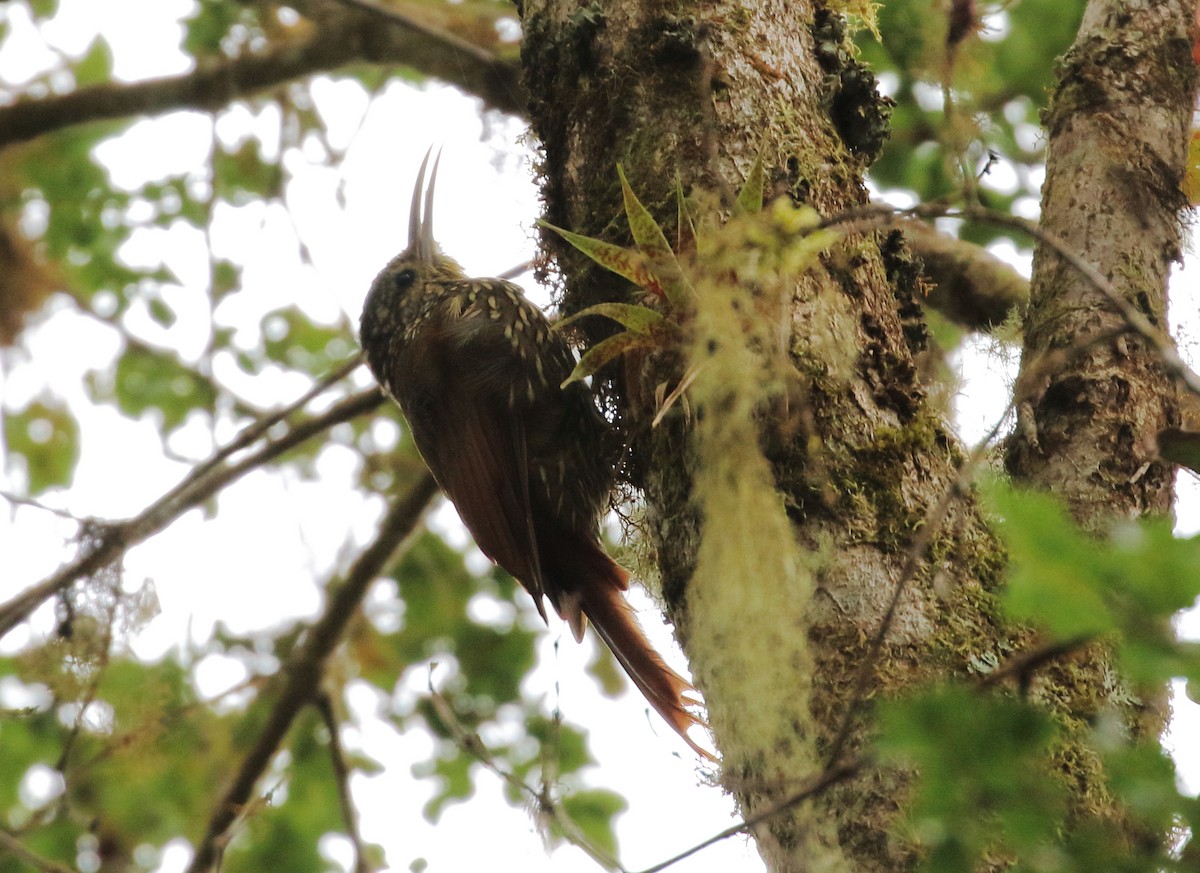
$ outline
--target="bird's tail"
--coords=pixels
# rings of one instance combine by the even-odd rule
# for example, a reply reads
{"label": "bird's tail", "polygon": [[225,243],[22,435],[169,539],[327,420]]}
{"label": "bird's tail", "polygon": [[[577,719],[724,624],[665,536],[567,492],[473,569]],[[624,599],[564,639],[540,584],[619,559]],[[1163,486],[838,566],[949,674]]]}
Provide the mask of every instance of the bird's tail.
{"label": "bird's tail", "polygon": [[[568,588],[560,588],[563,597],[554,605],[570,625],[577,639],[581,637],[586,617],[648,702],[694,751],[709,760],[716,760],[712,754],[697,744],[688,734],[689,728],[706,725],[686,707],[699,704],[694,687],[668,666],[646,637],[639,624],[634,610],[622,594],[628,587],[629,574],[611,559],[596,542],[577,543],[571,548],[573,584]],[[554,567],[543,564],[548,576],[561,578]]]}

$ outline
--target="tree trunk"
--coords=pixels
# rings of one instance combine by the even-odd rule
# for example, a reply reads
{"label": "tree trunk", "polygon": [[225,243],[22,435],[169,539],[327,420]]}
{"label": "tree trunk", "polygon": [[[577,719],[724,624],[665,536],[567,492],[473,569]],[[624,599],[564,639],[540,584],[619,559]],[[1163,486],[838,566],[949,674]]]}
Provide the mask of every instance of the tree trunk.
{"label": "tree trunk", "polygon": [[[1046,117],[1049,145],[1040,226],[1102,274],[1118,293],[1165,333],[1170,264],[1181,258],[1181,228],[1178,211],[1186,205],[1181,189],[1196,80],[1189,35],[1194,4],[1178,0],[1131,2],[1095,0],[1089,4],[1076,41],[1063,60],[1059,83]],[[1179,425],[1179,401],[1154,347],[1127,333],[1126,321],[1100,290],[1045,242],[1036,246],[1030,305],[1025,319],[1021,424],[1008,446],[1008,466],[1013,475],[1063,496],[1083,525],[1096,529],[1112,518],[1168,513],[1172,496],[1172,467],[1155,456],[1154,437],[1162,428]],[[1058,366],[1048,356],[1071,352]]]}
{"label": "tree trunk", "polygon": [[[1018,634],[1002,626],[993,596],[1003,568],[1003,553],[971,498],[955,501],[933,531],[914,572],[904,569],[928,515],[953,488],[963,453],[919,385],[913,357],[925,347],[918,274],[899,235],[882,231],[844,236],[790,293],[790,360],[798,376],[785,411],[764,424],[759,436],[803,559],[794,573],[765,565],[731,579],[695,572],[704,554],[736,553],[745,531],[698,500],[704,467],[696,436],[707,425],[673,414],[651,428],[646,397],[679,381],[678,368],[653,360],[639,372],[610,376],[601,385],[627,441],[625,473],[645,501],[644,535],[653,554],[666,610],[688,655],[722,756],[721,781],[748,817],[769,810],[827,765],[870,645],[898,585],[904,587],[884,645],[872,663],[866,697],[886,696],[939,675],[965,677],[1010,652]],[[672,225],[676,174],[686,190],[722,192],[740,187],[756,157],[767,167],[768,195],[789,197],[829,216],[866,203],[862,174],[877,149],[887,113],[847,49],[839,19],[812,2],[683,4],[630,0],[588,7],[561,0],[525,0],[523,56],[533,127],[544,150],[543,187],[548,221],[581,233],[627,245],[616,164],[664,227]],[[912,865],[913,851],[892,829],[903,799],[904,773],[871,771],[758,824],[753,833],[770,870],[896,871]],[[1167,385],[1145,354],[1132,366],[1130,344],[1109,343],[1101,352],[1129,381],[1148,398],[1137,428],[1105,425],[1104,457],[1125,446],[1116,472],[1138,496],[1130,511],[1166,506],[1166,469],[1138,471],[1146,453],[1138,437],[1172,420],[1171,405],[1159,402]],[[566,278],[562,307],[569,313],[601,300],[628,300],[628,287],[548,237]],[[1147,202],[1124,217],[1162,227],[1167,243],[1127,263],[1148,311],[1162,319],[1163,269],[1178,248],[1177,226],[1147,212]],[[1052,672],[1053,700],[1094,700],[1108,665],[1099,657],[1085,669]],[[1107,817],[1092,767],[1067,749],[1062,756],[1067,778],[1090,811]],[[1151,146],[1143,169],[1157,192],[1177,183],[1182,157]],[[1160,82],[1176,109],[1157,126],[1180,145],[1185,84],[1164,74],[1170,58],[1159,58]],[[1182,1],[1151,15],[1173,24],[1150,34],[1180,34]],[[842,758],[863,747],[866,729],[854,719]],[[1067,469],[1073,447],[1041,444]],[[1084,312],[1098,331],[1102,307],[1093,302]],[[1058,343],[1079,329],[1054,321]],[[1045,344],[1046,330],[1035,323],[1031,343]],[[1141,185],[1104,170],[1095,178]],[[1075,211],[1096,209],[1097,200],[1072,204]]]}
{"label": "tree trunk", "polygon": [[[697,590],[693,575],[701,543],[703,513],[692,497],[698,465],[689,424],[681,415],[649,428],[636,385],[613,381],[612,397],[630,441],[630,479],[646,498],[646,527],[667,607],[708,704],[710,722],[722,755],[721,780],[749,817],[772,807],[819,771],[847,711],[858,670],[900,579],[912,536],[955,480],[960,451],[924,395],[912,358],[924,345],[914,270],[898,237],[882,232],[845,237],[792,291],[790,359],[800,376],[791,432],[778,420],[762,435],[796,540],[807,557],[797,579],[788,584],[766,571],[714,583],[728,591]],[[586,14],[570,3],[525,2],[524,63],[532,97],[533,125],[545,151],[544,184],[548,221],[583,233],[621,242],[616,163],[624,164],[633,188],[661,219],[673,210],[670,192],[678,172],[686,189],[736,189],[758,155],[767,167],[770,191],[831,215],[866,202],[862,176],[884,116],[875,94],[846,84],[860,79],[837,20],[806,3],[708,4],[700,17],[691,3],[623,2]],[[957,503],[934,538],[931,555],[907,584],[867,693],[885,694],[942,673],[965,673],[972,660],[994,655],[1003,636],[989,596],[1001,563],[996,543],[970,501]],[[893,871],[905,867],[912,849],[888,835],[904,776],[872,772],[828,792],[814,803],[769,818],[754,834],[771,870],[836,869]],[[568,282],[563,307],[569,311],[626,294],[611,278],[559,248]],[[735,549],[738,532],[710,530],[709,541]],[[652,387],[674,375],[653,371],[638,378]],[[846,748],[851,752],[863,743],[857,726]],[[818,60],[814,30],[827,48]],[[854,117],[876,122],[855,127]]]}
{"label": "tree trunk", "polygon": [[[1167,334],[1167,292],[1171,263],[1181,259],[1181,211],[1187,205],[1181,190],[1189,128],[1197,83],[1190,33],[1196,4],[1182,0],[1091,0],[1074,43],[1062,60],[1058,84],[1044,122],[1049,136],[1046,179],[1042,193],[1041,229],[1112,284],[1107,292],[1071,265],[1045,240],[1036,245],[1019,385],[1018,424],[1007,445],[1007,468],[1016,481],[1060,495],[1083,528],[1100,532],[1115,520],[1170,513],[1173,496],[1173,467],[1157,457],[1155,436],[1161,429],[1180,425],[1177,389],[1152,343],[1134,333],[1107,293],[1121,296],[1163,334]],[[1081,734],[1104,713],[1119,713],[1130,735],[1153,742],[1166,726],[1166,688],[1125,688],[1107,651],[1096,645],[1085,657],[1050,672],[1035,692],[1056,700],[1068,729]],[[1076,770],[1090,774],[1079,803],[1152,847],[1164,835],[1139,833],[1105,799],[1097,756],[1088,753],[1071,761]]]}

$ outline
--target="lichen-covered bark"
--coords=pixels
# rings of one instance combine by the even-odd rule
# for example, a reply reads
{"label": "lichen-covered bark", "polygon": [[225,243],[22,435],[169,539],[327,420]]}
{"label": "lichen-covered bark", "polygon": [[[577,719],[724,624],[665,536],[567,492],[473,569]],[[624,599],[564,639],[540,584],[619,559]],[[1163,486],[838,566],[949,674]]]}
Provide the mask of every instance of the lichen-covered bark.
{"label": "lichen-covered bark", "polygon": [[[1040,224],[1101,273],[1152,322],[1166,331],[1166,288],[1171,263],[1180,258],[1181,232],[1178,210],[1185,206],[1180,188],[1196,81],[1189,32],[1194,4],[1180,0],[1099,0],[1089,3],[1077,39],[1063,59],[1058,86],[1046,117],[1049,145]],[[1062,495],[1082,524],[1096,529],[1112,518],[1170,511],[1172,468],[1155,457],[1154,434],[1180,421],[1172,384],[1149,345],[1131,335],[1112,336],[1126,325],[1101,292],[1043,243],[1036,250],[1022,368],[1028,375],[1020,425],[1008,447],[1008,467],[1015,477]],[[1047,373],[1040,368],[1049,354],[1069,348],[1078,351]]]}
{"label": "lichen-covered bark", "polygon": [[[1087,7],[1076,41],[1062,60],[1058,82],[1046,119],[1049,144],[1040,226],[1092,266],[1153,323],[1166,332],[1167,286],[1171,264],[1180,257],[1183,172],[1188,131],[1197,82],[1189,34],[1195,3],[1183,0],[1093,0]],[[1060,258],[1052,245],[1037,245],[1025,328],[1017,428],[1007,446],[1007,467],[1017,481],[1060,495],[1083,527],[1100,532],[1115,519],[1167,514],[1172,501],[1172,468],[1155,454],[1155,435],[1181,418],[1175,388],[1152,347],[1132,334],[1099,288]],[[1104,649],[1097,648],[1044,676],[1034,693],[1055,701],[1066,730],[1083,732],[1099,715],[1119,714],[1131,734],[1154,741],[1166,722],[1165,689],[1138,689],[1135,697],[1120,680]],[[1077,812],[1126,826],[1104,795],[1096,757],[1086,752],[1063,757],[1079,785]],[[1157,840],[1163,835],[1132,833],[1131,839]]]}
{"label": "lichen-covered bark", "polygon": [[[914,534],[954,480],[960,450],[923,394],[913,359],[925,343],[914,268],[897,234],[846,236],[797,282],[790,299],[788,355],[795,374],[786,402],[768,411],[760,436],[813,586],[786,587],[770,572],[714,581],[695,576],[697,554],[722,544],[723,530],[703,530],[704,509],[697,502],[697,427],[680,411],[649,427],[656,386],[673,387],[680,375],[678,356],[649,356],[600,380],[625,439],[625,474],[646,499],[645,531],[660,578],[663,598],[705,697],[722,759],[720,778],[748,815],[770,808],[812,774],[844,717],[858,668],[900,577]],[[768,196],[786,196],[829,215],[865,202],[861,175],[875,148],[884,108],[844,44],[838,18],[811,0],[694,3],[626,0],[583,6],[566,0],[525,0],[523,56],[533,128],[544,150],[543,187],[548,221],[591,236],[627,244],[615,165],[622,162],[633,188],[668,227],[674,220],[673,185],[725,195],[739,187],[756,155],[767,165]],[[983,518],[968,499],[950,509],[907,588],[871,682],[871,695],[887,695],[935,677],[969,675],[973,665],[999,661],[1016,641],[996,617],[993,597],[1004,559]],[[872,771],[756,828],[755,837],[771,870],[899,871],[912,865],[911,849],[892,829],[903,798],[904,774]],[[625,299],[629,288],[569,250],[556,248],[567,282],[562,306],[570,313],[599,300]],[[746,639],[771,639],[771,657],[713,628],[730,600],[695,586],[717,584],[733,589],[749,606]],[[1084,667],[1061,671],[1054,681],[1103,685],[1108,679]],[[851,734],[847,752],[862,748],[862,730]],[[747,703],[747,676],[763,691]]]}
{"label": "lichen-covered bark", "polygon": [[[762,440],[817,590],[808,602],[796,602],[772,575],[722,580],[750,601],[767,605],[743,632],[748,639],[771,638],[773,657],[751,661],[734,641],[717,652],[699,641],[712,639],[704,604],[729,602],[689,590],[702,533],[720,543],[721,531],[702,532],[693,490],[697,459],[687,418],[676,414],[651,430],[644,398],[679,373],[652,361],[638,372],[612,377],[609,391],[629,442],[627,475],[646,498],[646,524],[666,603],[704,694],[723,759],[721,778],[749,816],[773,805],[813,773],[846,711],[854,676],[897,582],[911,536],[953,479],[958,450],[923,396],[912,358],[925,338],[913,294],[914,272],[897,237],[847,237],[798,285],[792,298],[790,353],[798,377],[786,414],[765,425]],[[678,172],[685,189],[736,190],[757,155],[768,166],[768,194],[787,196],[829,215],[865,201],[861,173],[877,140],[882,111],[842,41],[839,21],[808,2],[690,4],[635,0],[582,7],[574,3],[528,0],[523,9],[525,67],[534,129],[545,151],[544,188],[548,221],[595,237],[624,242],[615,164],[622,162],[634,189],[662,217],[672,214],[671,190]],[[971,658],[995,652],[999,633],[987,591],[996,583],[996,545],[971,505],[954,510],[904,598],[872,685],[883,694],[945,672],[965,672]],[[903,777],[875,772],[760,826],[755,836],[770,869],[900,870],[911,861],[910,848],[890,835]],[[624,299],[626,288],[559,248],[568,279],[564,308],[571,312],[600,299]],[[770,692],[744,706],[741,687],[749,675]]]}

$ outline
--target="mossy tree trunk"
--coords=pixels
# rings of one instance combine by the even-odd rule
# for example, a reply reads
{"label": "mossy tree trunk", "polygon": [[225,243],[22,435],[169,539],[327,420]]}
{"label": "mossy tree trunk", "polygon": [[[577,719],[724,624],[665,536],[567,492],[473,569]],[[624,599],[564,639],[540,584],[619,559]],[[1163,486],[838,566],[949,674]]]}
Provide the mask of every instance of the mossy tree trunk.
{"label": "mossy tree trunk", "polygon": [[[1042,193],[1041,228],[1068,251],[1085,261],[1158,330],[1167,331],[1167,289],[1171,266],[1182,259],[1182,211],[1187,205],[1181,189],[1197,81],[1191,34],[1195,3],[1182,0],[1091,0],[1074,43],[1061,61],[1058,83],[1044,121],[1048,134],[1047,173]],[[1060,495],[1082,527],[1100,532],[1115,520],[1170,513],[1173,496],[1173,467],[1156,456],[1156,434],[1180,423],[1179,395],[1157,349],[1134,332],[1105,292],[1064,259],[1055,246],[1044,241],[1036,245],[1019,386],[1017,425],[1007,444],[1006,464],[1015,481]],[[1167,712],[1165,688],[1137,688],[1134,695],[1119,680],[1107,652],[1097,645],[1089,656],[1048,670],[1034,692],[1056,702],[1068,727],[1081,731],[1107,712],[1120,711],[1131,735],[1152,740],[1164,729]],[[1083,807],[1121,820],[1119,811],[1106,811],[1103,792],[1081,798]],[[1072,759],[1072,768],[1099,772],[1100,763],[1090,754]],[[1162,834],[1138,834],[1129,827],[1131,839],[1161,840]],[[1099,780],[1088,779],[1089,792]]]}
{"label": "mossy tree trunk", "polygon": [[[1050,138],[1040,224],[1113,284],[1115,290],[1158,327],[1166,329],[1167,281],[1172,263],[1181,259],[1181,226],[1178,213],[1185,205],[1181,184],[1196,81],[1189,31],[1195,4],[1177,0],[1129,2],[1091,1],[1076,40],[1063,59],[1059,82],[1045,120]],[[1180,424],[1175,389],[1154,348],[1127,332],[1126,322],[1104,294],[1045,243],[1037,246],[1030,304],[1025,323],[1023,373],[1028,374],[1020,426],[1007,447],[1011,474],[1063,495],[1083,525],[1095,528],[1111,518],[1170,511],[1172,467],[1156,458],[1153,438],[1159,430]],[[1046,358],[1066,351],[1068,360],[1045,367]]]}
{"label": "mossy tree trunk", "polygon": [[[748,816],[771,808],[825,765],[860,669],[928,513],[953,487],[963,452],[925,395],[914,361],[925,345],[918,274],[899,235],[883,230],[844,236],[791,291],[789,356],[796,375],[789,401],[763,423],[759,438],[805,563],[799,581],[785,583],[769,570],[702,584],[694,574],[702,547],[736,549],[736,531],[706,530],[695,487],[700,469],[693,422],[679,413],[650,428],[655,386],[676,384],[679,368],[660,362],[610,377],[604,387],[628,442],[625,473],[646,501],[645,534],[653,551],[665,605],[707,701],[711,725],[722,756],[721,780]],[[544,150],[543,183],[547,219],[556,225],[614,242],[628,243],[615,167],[622,162],[632,187],[666,227],[673,221],[676,174],[686,190],[736,191],[759,155],[767,168],[767,191],[832,215],[866,203],[862,175],[877,149],[885,111],[850,54],[837,15],[809,0],[697,3],[630,0],[583,7],[564,0],[525,0],[523,59],[534,130]],[[888,695],[937,676],[966,678],[980,665],[999,662],[1019,642],[998,618],[993,597],[1003,566],[1003,553],[973,501],[955,501],[904,589],[889,635],[873,667],[868,696]],[[912,849],[894,835],[905,775],[868,772],[756,827],[755,837],[770,870],[901,870],[912,864]],[[566,273],[564,308],[573,312],[599,300],[627,299],[628,287],[548,238]],[[1053,700],[1091,700],[1106,666],[1098,655],[1094,668],[1055,673]],[[1139,283],[1160,318],[1164,279],[1140,262]],[[1183,156],[1151,154],[1164,185],[1177,178]],[[1129,511],[1165,506],[1147,482]],[[843,755],[853,755],[867,738],[865,721],[857,720]],[[1069,779],[1091,794],[1094,776],[1087,767]],[[1145,384],[1153,405],[1167,386],[1157,375]],[[1164,20],[1182,21],[1182,2],[1162,4]],[[1077,200],[1071,207],[1086,214],[1101,204]],[[1172,82],[1171,104],[1182,112],[1178,82]],[[1158,468],[1149,482],[1167,488],[1165,472]],[[703,588],[716,584],[734,592],[732,599]],[[1103,803],[1092,796],[1085,805],[1104,816]]]}

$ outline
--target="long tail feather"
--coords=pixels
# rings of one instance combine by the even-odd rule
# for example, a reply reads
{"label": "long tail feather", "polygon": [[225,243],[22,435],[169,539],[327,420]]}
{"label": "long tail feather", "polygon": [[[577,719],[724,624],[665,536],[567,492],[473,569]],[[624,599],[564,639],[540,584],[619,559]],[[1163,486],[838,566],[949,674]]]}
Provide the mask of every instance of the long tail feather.
{"label": "long tail feather", "polygon": [[716,758],[687,735],[690,728],[706,724],[686,707],[699,704],[694,687],[668,666],[646,637],[639,624],[635,612],[622,595],[628,586],[628,573],[611,559],[596,542],[582,535],[569,536],[542,542],[542,560],[550,594],[557,611],[570,625],[577,639],[581,638],[586,617],[648,702],[695,752],[713,762]]}
{"label": "long tail feather", "polygon": [[[645,636],[632,609],[617,586],[607,585],[588,585],[583,591],[582,604],[583,611],[597,632],[650,704],[694,751],[712,762],[716,760],[712,754],[697,744],[687,733],[693,726],[704,726],[704,722],[685,707],[699,703],[692,685],[667,665]],[[614,569],[625,574],[615,563]]]}

